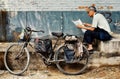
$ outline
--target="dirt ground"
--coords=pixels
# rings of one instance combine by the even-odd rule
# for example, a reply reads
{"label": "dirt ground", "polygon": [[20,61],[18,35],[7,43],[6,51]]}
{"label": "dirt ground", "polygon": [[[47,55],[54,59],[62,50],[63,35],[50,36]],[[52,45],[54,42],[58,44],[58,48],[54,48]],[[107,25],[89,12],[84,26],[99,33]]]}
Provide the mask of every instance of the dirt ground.
{"label": "dirt ground", "polygon": [[79,75],[65,75],[60,72],[57,68],[53,67],[48,67],[47,69],[43,70],[27,70],[23,75],[19,76],[10,74],[9,72],[5,70],[6,71],[1,70],[0,73],[0,79],[120,79],[120,66],[108,66],[110,67],[105,66],[104,67],[96,68],[86,69],[86,70],[83,74]]}

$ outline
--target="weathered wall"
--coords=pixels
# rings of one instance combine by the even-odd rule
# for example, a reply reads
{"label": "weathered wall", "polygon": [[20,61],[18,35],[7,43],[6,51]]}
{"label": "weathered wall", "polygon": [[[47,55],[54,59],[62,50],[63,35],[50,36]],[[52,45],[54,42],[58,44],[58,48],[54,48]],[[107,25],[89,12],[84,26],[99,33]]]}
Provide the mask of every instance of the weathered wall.
{"label": "weathered wall", "polygon": [[120,11],[119,13],[120,7],[119,5],[120,1],[118,0],[97,0],[59,0],[21,0],[1,0],[0,3],[0,9],[8,12],[7,21],[8,22],[6,30],[7,32],[7,36],[6,34],[7,41],[16,41],[16,36],[19,34],[17,33],[22,31],[20,30],[26,27],[26,26],[30,26],[30,24],[33,29],[41,29],[45,30],[45,32],[44,34],[38,33],[39,34],[35,34],[32,36],[38,37],[42,36],[51,35],[51,32],[54,31],[58,31],[66,33],[73,34],[78,36],[82,36],[82,32],[80,29],[76,28],[74,24],[73,25],[72,20],[76,20],[80,18],[83,22],[87,22],[91,23],[91,18],[88,17],[86,11],[85,13],[85,8],[93,4],[95,4],[98,10],[100,11],[107,12],[111,14],[111,16],[108,15],[110,14],[105,14],[106,18],[108,19],[112,19],[112,21],[110,24],[110,28],[111,28],[113,32],[118,33],[120,32]]}
{"label": "weathered wall", "polygon": [[90,6],[92,4],[96,4],[97,8],[101,10],[109,10],[116,11],[120,10],[120,5],[119,7],[120,1],[118,0],[1,0],[0,3],[1,4],[0,8],[2,9],[6,9],[8,11],[79,11],[78,7],[80,6],[81,9],[79,10],[85,10],[83,9],[87,6]]}
{"label": "weathered wall", "polygon": [[[13,39],[13,33],[14,31],[18,32],[22,31],[20,30],[24,28],[27,26],[33,27],[32,28],[37,30],[41,29],[45,31],[45,33],[44,34],[40,33],[34,33],[33,37],[38,37],[42,36],[51,35],[51,32],[62,32],[71,34],[79,36],[82,36],[83,34],[83,33],[80,29],[76,28],[74,24],[73,25],[72,20],[78,20],[79,18],[84,22],[92,23],[91,22],[91,18],[87,16],[87,13],[83,11],[77,12],[79,11],[41,11],[43,12],[39,11],[21,11],[17,12],[9,12],[9,19],[8,17],[9,23],[7,27],[7,36],[9,41]],[[120,12],[118,11],[114,11],[109,13],[111,13],[110,19],[111,17],[112,21],[110,24],[110,27],[112,31],[116,33],[120,33]],[[104,15],[107,17],[108,15],[109,14]]]}
{"label": "weathered wall", "polygon": [[5,41],[6,39],[6,35],[7,31],[6,33],[6,27],[8,23],[7,20],[8,20],[7,16],[7,12],[5,11],[0,11],[0,41]]}

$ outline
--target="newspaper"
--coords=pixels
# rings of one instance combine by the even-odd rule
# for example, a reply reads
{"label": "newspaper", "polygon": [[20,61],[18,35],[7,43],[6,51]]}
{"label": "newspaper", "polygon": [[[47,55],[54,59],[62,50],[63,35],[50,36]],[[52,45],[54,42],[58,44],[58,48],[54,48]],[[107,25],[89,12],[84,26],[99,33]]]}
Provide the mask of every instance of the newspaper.
{"label": "newspaper", "polygon": [[82,21],[79,19],[75,21],[71,21],[77,26],[78,25],[83,25]]}
{"label": "newspaper", "polygon": [[[79,19],[77,20],[73,21],[75,20],[71,21],[77,26],[78,25],[83,25],[82,21]],[[81,29],[83,33],[84,32],[87,31],[85,29]]]}

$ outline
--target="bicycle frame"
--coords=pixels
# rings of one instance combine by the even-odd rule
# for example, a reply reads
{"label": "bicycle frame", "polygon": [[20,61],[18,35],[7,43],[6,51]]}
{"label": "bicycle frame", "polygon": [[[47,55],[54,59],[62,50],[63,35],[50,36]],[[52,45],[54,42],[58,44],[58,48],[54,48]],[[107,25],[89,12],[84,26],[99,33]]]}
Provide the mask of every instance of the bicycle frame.
{"label": "bicycle frame", "polygon": [[[52,63],[56,62],[54,57],[55,49],[56,48],[59,41],[62,36],[61,37],[57,37],[57,40],[56,38],[55,43],[52,47],[52,51],[50,53],[48,58],[47,58],[43,55],[40,53],[39,54],[42,58],[43,59],[48,63],[50,63],[54,62]],[[29,43],[32,48],[32,45],[28,42],[30,42],[31,39],[30,39],[32,32],[40,32],[38,31],[30,30],[27,36],[26,41],[24,41],[24,44],[21,51],[24,50],[22,49],[28,46]],[[18,57],[20,54],[22,53],[18,54]],[[51,39],[50,38],[50,40],[51,40]],[[52,42],[52,44],[53,44],[53,43]],[[53,58],[52,59],[52,57],[53,57]]]}
{"label": "bicycle frame", "polygon": [[[45,55],[41,53],[43,52],[39,53],[39,56],[40,54],[43,60],[46,65],[56,64],[57,67],[62,73],[72,75],[76,75],[81,73],[86,69],[88,62],[89,57],[89,53],[86,47],[83,44],[83,50],[84,48],[82,56],[76,57],[70,60],[67,60],[65,53],[66,53],[65,49],[66,45],[66,41],[64,38],[64,42],[61,44],[57,46],[58,43],[61,37],[63,37],[63,33],[58,33],[52,32],[52,35],[57,37],[57,39],[55,39],[55,42],[53,46],[52,44],[52,48],[49,49],[48,52],[44,52],[44,53],[48,53],[48,55]],[[28,36],[27,34],[27,38],[26,40],[22,42],[22,45],[20,42],[21,45],[18,44],[20,43],[16,44],[10,45],[10,47],[8,47],[5,53],[4,59],[5,65],[8,71],[13,74],[20,74],[24,72],[26,72],[24,71],[28,68],[30,61],[30,56],[29,49],[27,49],[27,46],[29,45],[33,48],[31,43],[30,45],[30,39],[32,32],[38,32],[33,30],[28,30],[29,34]],[[9,59],[9,58],[14,61],[11,62],[18,61],[20,62],[12,63],[11,66],[13,63],[13,69],[10,68],[8,59]],[[11,52],[12,48],[16,47],[14,46],[20,46],[19,49],[20,47],[20,49],[13,52]],[[71,64],[79,64],[79,65],[75,67],[78,67],[74,69],[74,68],[68,66],[71,66]],[[16,71],[16,66],[20,68],[20,71]],[[47,43],[51,45],[51,41],[50,43]],[[14,56],[10,55],[12,54],[16,56]],[[24,60],[26,62],[23,62],[23,58]],[[19,64],[21,64],[23,65],[20,65],[20,67],[19,66]],[[52,40],[51,38],[50,40]],[[67,66],[67,70],[66,68]],[[71,71],[72,70],[74,71]]]}

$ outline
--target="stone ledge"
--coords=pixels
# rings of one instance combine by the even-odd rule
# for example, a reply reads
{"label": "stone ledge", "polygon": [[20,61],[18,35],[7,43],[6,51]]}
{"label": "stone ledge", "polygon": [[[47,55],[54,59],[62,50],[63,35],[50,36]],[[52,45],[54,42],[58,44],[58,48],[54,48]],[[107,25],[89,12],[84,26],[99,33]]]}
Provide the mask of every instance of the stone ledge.
{"label": "stone ledge", "polygon": [[[0,44],[0,52],[5,52],[7,48],[11,45],[16,43],[17,45],[17,42],[3,42],[1,43]],[[33,45],[35,44],[33,43],[29,43]],[[29,50],[29,51],[33,51],[31,50],[33,49]]]}
{"label": "stone ledge", "polygon": [[116,52],[120,54],[120,34],[110,33],[113,37],[113,39],[109,41],[106,42],[100,41],[99,48],[100,53],[101,52],[108,53],[116,53]]}
{"label": "stone ledge", "polygon": [[94,67],[107,66],[120,65],[120,57],[110,57],[108,58],[102,57],[98,58],[92,58],[90,61],[88,66],[90,67]]}
{"label": "stone ledge", "polygon": [[[106,65],[120,65],[120,53],[118,57],[118,54],[114,53],[114,56],[112,53],[104,52],[106,53],[98,51],[94,51],[94,53],[90,56],[90,60],[88,66],[91,67],[98,67]],[[31,61],[30,60],[30,65],[29,69],[46,69],[47,66],[44,64],[41,58],[37,53],[33,52],[34,53],[30,53]],[[14,44],[12,43],[1,43],[0,46],[1,47],[4,49],[2,51],[4,51],[0,53],[1,55],[0,56],[2,57],[1,62],[2,64],[0,66],[1,69],[3,69],[4,63],[2,63],[3,61],[4,56],[4,52],[9,45]],[[116,40],[112,39],[114,40],[108,41],[110,42],[114,42],[115,41],[116,43]],[[107,45],[106,43],[105,45]],[[1,51],[1,48],[0,50]]]}
{"label": "stone ledge", "polygon": [[4,42],[0,43],[0,52],[5,52],[5,51],[10,44],[13,44],[11,43],[2,43]]}
{"label": "stone ledge", "polygon": [[120,38],[113,38],[113,39],[107,42],[102,42],[101,40],[100,45],[99,47],[100,51],[100,52],[109,53],[116,53],[116,52],[120,53]]}

